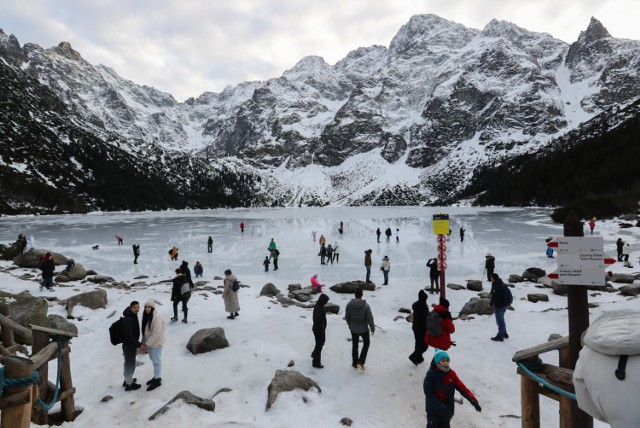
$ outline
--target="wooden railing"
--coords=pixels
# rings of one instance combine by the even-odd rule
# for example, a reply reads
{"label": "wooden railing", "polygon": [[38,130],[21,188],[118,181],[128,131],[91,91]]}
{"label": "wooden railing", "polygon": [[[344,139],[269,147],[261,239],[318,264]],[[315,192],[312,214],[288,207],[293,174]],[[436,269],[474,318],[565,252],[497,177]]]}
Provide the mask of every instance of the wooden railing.
{"label": "wooden railing", "polygon": [[[573,371],[570,367],[570,358],[569,337],[565,336],[537,346],[516,352],[511,360],[517,363],[521,363],[528,367],[533,368],[532,372],[539,378],[563,391],[574,392],[572,377]],[[539,396],[543,395],[559,402],[560,408],[560,428],[571,428],[571,398],[550,389],[531,377],[519,365],[517,372],[521,377],[521,400],[522,428],[540,428],[540,411]],[[541,363],[539,355],[547,352],[559,350],[559,367],[548,364]]]}
{"label": "wooden railing", "polygon": [[[52,403],[56,386],[48,380],[48,362],[55,359],[60,366],[60,378],[59,393],[55,402],[62,401],[62,416],[65,421],[73,421],[75,417],[74,389],[71,378],[69,338],[78,336],[76,334],[34,325],[30,325],[31,329],[21,326],[10,319],[10,313],[8,305],[0,304],[0,321],[2,345],[0,345],[0,352],[5,370],[5,379],[12,379],[30,378],[33,374],[34,370],[38,370],[39,378],[35,384],[23,387],[4,388],[3,395],[0,399],[0,428],[26,428],[30,427],[31,422],[42,425],[48,424],[49,420],[48,411],[37,404],[38,398],[45,403]],[[20,351],[26,354],[26,347],[14,343],[14,332],[18,332],[32,342],[32,354],[30,358],[16,357],[16,352]]]}

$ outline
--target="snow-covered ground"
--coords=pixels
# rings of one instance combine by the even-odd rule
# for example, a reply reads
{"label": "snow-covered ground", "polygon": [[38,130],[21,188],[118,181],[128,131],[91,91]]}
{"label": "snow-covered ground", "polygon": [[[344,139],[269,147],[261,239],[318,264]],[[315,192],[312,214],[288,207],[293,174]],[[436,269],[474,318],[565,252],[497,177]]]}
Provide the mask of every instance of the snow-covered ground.
{"label": "snow-covered ground", "polygon": [[[466,285],[465,279],[481,279],[485,254],[490,251],[496,258],[496,272],[505,278],[533,266],[553,271],[555,259],[546,259],[544,238],[562,234],[562,226],[550,223],[547,209],[363,207],[357,208],[308,208],[122,213],[58,216],[0,218],[0,243],[13,242],[20,232],[34,236],[36,247],[50,249],[73,258],[87,268],[129,283],[138,275],[148,275],[147,285],[171,278],[180,261],[187,260],[192,268],[197,260],[204,265],[204,280],[211,286],[221,286],[222,281],[212,279],[229,267],[247,287],[240,289],[240,318],[227,320],[221,297],[204,290],[195,291],[190,301],[189,324],[167,324],[163,361],[162,386],[155,390],[122,391],[122,351],[109,343],[108,330],[114,310],[119,315],[132,300],[155,298],[166,321],[171,317],[170,284],[135,287],[131,290],[107,289],[109,304],[104,310],[73,309],[80,336],[73,340],[71,359],[77,405],[85,410],[71,426],[99,428],[116,426],[279,427],[337,427],[341,418],[348,417],[359,427],[413,427],[426,425],[422,384],[428,365],[414,366],[407,358],[413,349],[413,333],[400,308],[409,308],[428,281],[426,260],[436,255],[436,238],[432,233],[431,215],[442,211],[451,215],[452,234],[448,247],[446,282]],[[455,347],[450,350],[452,367],[480,400],[483,410],[478,414],[468,402],[456,406],[453,427],[520,427],[520,380],[511,358],[516,351],[545,342],[551,333],[568,334],[567,300],[531,283],[519,283],[513,291],[515,311],[508,311],[506,318],[510,339],[500,344],[488,340],[497,332],[493,316],[477,316],[469,321],[456,320]],[[372,309],[377,326],[364,373],[351,368],[349,333],[343,317],[345,304],[353,297],[326,290],[331,302],[341,305],[340,315],[329,315],[322,370],[312,368],[309,355],[313,347],[311,309],[283,307],[258,293],[267,281],[286,291],[289,284],[307,285],[315,272],[326,286],[347,280],[364,279],[363,251],[372,248],[374,263],[372,278],[378,287],[364,296]],[[281,394],[270,411],[266,412],[267,388],[277,369],[286,369],[290,360],[296,364],[291,368],[317,381],[323,392],[299,391]],[[185,347],[189,337],[199,329],[223,326],[230,347],[194,357]],[[151,423],[147,418],[183,389],[207,399],[225,386],[233,391],[215,396],[216,410],[212,413],[176,402],[167,413]],[[615,239],[620,236],[634,247],[639,238],[636,228],[620,230],[614,221],[597,221],[596,232],[605,238],[605,252],[615,256]],[[314,229],[340,245],[340,263],[321,267],[311,233]],[[590,293],[589,301],[600,305],[591,311],[591,321],[605,311],[638,306],[636,302],[616,294]],[[26,270],[17,269],[0,274],[3,291],[50,295],[38,291],[37,282],[17,279]],[[280,248],[279,271],[265,273],[261,264],[271,237]],[[558,404],[542,397],[542,427],[558,426]],[[446,290],[454,317],[475,292]],[[57,288],[53,295],[60,300],[96,287],[90,283]],[[152,366],[147,355],[140,355],[136,376],[141,384],[152,377]],[[375,264],[388,254],[392,264],[389,286],[381,286],[382,276]],[[376,244],[375,228],[394,229],[394,242]],[[550,302],[531,303],[521,298],[532,292],[549,294]],[[62,304],[51,301],[49,314],[67,315]],[[180,248],[179,262],[171,262],[166,251],[174,245]],[[132,264],[132,243],[141,244],[139,265]],[[557,363],[557,352],[543,355],[544,362]],[[212,255],[205,250],[209,234],[215,242]],[[123,235],[126,245],[118,247],[114,234]],[[462,244],[457,232],[462,225],[467,231]],[[633,271],[615,263],[613,271]],[[99,403],[106,394],[115,397],[109,402]],[[344,222],[344,235],[337,232],[340,220]],[[238,228],[241,220],[247,225],[243,235]],[[400,243],[395,243],[395,228],[400,230]],[[424,356],[431,359],[432,348]],[[90,249],[97,242],[99,250]]]}

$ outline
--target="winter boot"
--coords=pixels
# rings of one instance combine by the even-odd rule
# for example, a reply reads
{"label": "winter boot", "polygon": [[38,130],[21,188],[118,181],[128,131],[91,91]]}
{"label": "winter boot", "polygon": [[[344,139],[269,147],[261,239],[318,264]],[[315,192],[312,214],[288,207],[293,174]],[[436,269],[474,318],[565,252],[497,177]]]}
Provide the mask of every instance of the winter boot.
{"label": "winter boot", "polygon": [[160,386],[161,386],[161,378],[157,378],[157,379],[154,378],[147,388],[147,391],[151,391],[155,389]]}

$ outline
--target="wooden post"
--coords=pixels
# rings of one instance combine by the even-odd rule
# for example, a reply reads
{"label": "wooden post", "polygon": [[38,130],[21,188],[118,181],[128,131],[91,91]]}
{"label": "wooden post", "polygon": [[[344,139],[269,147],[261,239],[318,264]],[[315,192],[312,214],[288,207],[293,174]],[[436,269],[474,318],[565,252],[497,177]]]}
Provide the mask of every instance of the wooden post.
{"label": "wooden post", "polygon": [[[572,411],[571,409],[573,400],[563,395],[560,395],[559,406],[560,404],[560,428],[571,428],[571,415]],[[566,346],[559,349],[559,367],[570,369],[571,367],[571,359],[570,348]]]}
{"label": "wooden post", "polygon": [[[574,369],[578,358],[581,347],[581,335],[589,326],[589,319],[588,296],[586,287],[578,285],[568,285],[568,307],[569,329],[569,359],[570,369]],[[593,428],[593,418],[578,407],[577,402],[572,400],[571,405],[571,428]],[[583,225],[572,210],[567,217],[564,224],[564,236],[571,237],[580,237],[584,236]]]}
{"label": "wooden post", "polygon": [[[40,377],[38,382],[39,396],[45,402],[49,401],[48,372],[48,360],[41,365],[41,366],[37,368]],[[33,340],[32,353],[35,355],[48,345],[49,345],[49,338],[47,332],[32,330]],[[48,412],[38,406],[33,402],[33,422],[40,425],[48,425]]]}
{"label": "wooden post", "polygon": [[[1,414],[0,428],[29,428],[31,423],[31,401],[27,403],[4,409]],[[5,367],[5,376],[7,379],[24,378],[33,376],[34,366],[32,361],[26,358],[11,356],[2,360]],[[30,386],[18,388],[4,388],[4,394],[9,396],[20,393],[24,391],[31,391],[33,387],[31,384]]]}
{"label": "wooden post", "polygon": [[[70,348],[67,341],[63,347],[68,351],[64,352],[62,357],[61,364],[62,364],[60,382],[60,391],[64,393],[73,389],[70,365]],[[65,421],[73,421],[75,417],[75,403],[73,393],[61,400],[62,410]]]}
{"label": "wooden post", "polygon": [[538,383],[527,376],[523,375],[521,378],[521,388],[522,428],[540,428],[539,392]]}
{"label": "wooden post", "polygon": [[[2,345],[7,348],[11,347],[11,346],[15,345],[14,338],[13,330],[7,326],[3,324],[1,331],[1,335]],[[0,306],[0,314],[4,315],[5,317],[10,318],[11,314],[11,309],[8,304],[2,303]]]}

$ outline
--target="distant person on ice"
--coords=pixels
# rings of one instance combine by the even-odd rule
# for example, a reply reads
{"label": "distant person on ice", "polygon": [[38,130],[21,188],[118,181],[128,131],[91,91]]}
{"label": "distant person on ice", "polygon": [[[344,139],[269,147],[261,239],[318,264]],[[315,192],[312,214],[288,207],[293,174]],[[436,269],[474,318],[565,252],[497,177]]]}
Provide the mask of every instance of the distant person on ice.
{"label": "distant person on ice", "polygon": [[462,227],[460,227],[460,239],[462,243],[464,241],[465,229]]}
{"label": "distant person on ice", "polygon": [[276,248],[271,251],[270,259],[271,257],[273,260],[274,271],[277,270],[278,270],[278,260],[280,253],[280,251]]}
{"label": "distant person on ice", "polygon": [[213,240],[211,236],[208,237],[207,245],[208,253],[212,253]]}
{"label": "distant person on ice", "polygon": [[53,287],[54,286],[53,279],[55,268],[55,263],[52,253],[47,252],[44,257],[39,260],[38,267],[42,273],[42,278],[43,280],[40,287],[40,291],[42,291],[44,286],[48,291],[54,292]]}
{"label": "distant person on ice", "polygon": [[589,222],[588,224],[590,228],[591,235],[593,235],[593,232],[596,225],[595,221],[595,217],[593,217]]}
{"label": "distant person on ice", "polygon": [[554,254],[553,256],[554,251],[552,247],[548,245],[546,250],[546,254],[548,258],[554,258]]}
{"label": "distant person on ice", "polygon": [[494,341],[502,341],[509,338],[506,327],[506,324],[504,318],[507,308],[512,302],[512,297],[511,293],[500,277],[496,273],[492,273],[492,285],[490,293],[490,306],[494,307],[494,314],[498,330],[498,334],[490,339]]}
{"label": "distant person on ice", "polygon": [[240,223],[240,228],[242,234],[244,232],[245,226],[243,222]]}
{"label": "distant person on ice", "polygon": [[616,242],[617,252],[617,261],[623,261],[623,256],[624,240],[623,242],[621,238],[618,238]]}
{"label": "distant person on ice", "polygon": [[423,383],[423,391],[425,395],[425,405],[427,416],[427,428],[449,428],[451,420],[454,414],[454,407],[455,403],[454,396],[456,390],[471,403],[478,412],[481,412],[481,408],[475,396],[464,384],[450,367],[450,358],[447,352],[440,350],[436,350],[432,361]]}
{"label": "distant person on ice", "polygon": [[429,277],[430,275],[430,288],[429,290],[430,294],[436,293],[440,293],[439,283],[440,273],[438,269],[438,264],[436,258],[432,258],[427,261],[426,265],[430,270]]}
{"label": "distant person on ice", "polygon": [[392,231],[390,227],[388,227],[385,231],[386,238],[386,242],[390,242],[390,239],[392,235]]}
{"label": "distant person on ice", "polygon": [[123,245],[123,238],[120,236],[116,234],[115,237],[117,241],[117,243],[119,246]]}
{"label": "distant person on ice", "polygon": [[318,255],[320,256],[321,265],[325,265],[325,259],[327,255],[327,250],[324,244],[325,243],[321,243],[320,248]]}
{"label": "distant person on ice", "polygon": [[334,250],[331,244],[328,244],[327,248],[326,246],[327,260],[327,264],[331,263],[332,265],[333,263],[333,256]]}
{"label": "distant person on ice", "polygon": [[317,232],[316,230],[313,230],[311,233],[313,241],[314,242],[316,242],[316,238]]}
{"label": "distant person on ice", "polygon": [[[363,293],[362,289],[357,289],[352,300],[347,305],[345,311],[345,318],[350,330],[352,338],[352,367],[363,370],[366,360],[370,343],[369,331],[372,336],[375,332],[374,319],[370,307],[366,301],[362,299]],[[358,356],[359,340],[361,336],[363,340],[363,348]]]}
{"label": "distant person on ice", "polygon": [[267,250],[271,253],[276,249],[276,244],[273,238],[272,237]]}
{"label": "distant person on ice", "polygon": [[399,228],[396,228],[396,243],[399,243]]}
{"label": "distant person on ice", "polygon": [[140,254],[140,245],[138,244],[133,244],[132,246],[134,258],[134,264],[138,264],[138,262],[137,261]]}
{"label": "distant person on ice", "polygon": [[343,223],[341,220],[340,225],[338,230],[340,234],[343,234],[344,229],[343,228]]}
{"label": "distant person on ice", "polygon": [[178,260],[179,253],[179,249],[176,247],[172,247],[168,252],[170,256],[170,260]]}
{"label": "distant person on ice", "polygon": [[198,277],[202,277],[203,275],[203,265],[200,263],[202,262],[197,261],[193,268],[196,279]]}
{"label": "distant person on ice", "polygon": [[492,253],[487,253],[485,257],[485,268],[487,275],[488,281],[492,281],[492,274],[494,273],[495,265],[495,257],[490,254]]}
{"label": "distant person on ice", "polygon": [[263,271],[267,272],[269,271],[269,267],[270,263],[269,256],[265,256],[265,259],[262,264],[263,264],[265,270]]}
{"label": "distant person on ice", "polygon": [[327,324],[326,314],[324,308],[324,307],[329,300],[329,297],[325,294],[321,294],[318,299],[313,311],[313,322],[312,331],[314,335],[315,342],[315,346],[311,354],[313,367],[322,369],[324,367],[321,362],[321,354],[325,341],[325,336]]}
{"label": "distant person on ice", "polygon": [[367,284],[372,282],[370,279],[372,261],[371,257],[372,251],[373,250],[369,249],[364,252],[365,253],[364,260],[364,264],[366,271],[366,280]]}
{"label": "distant person on ice", "polygon": [[381,231],[379,227],[378,227],[376,231],[377,241],[377,243],[381,243],[380,242]]}
{"label": "distant person on ice", "polygon": [[323,234],[321,234],[319,240],[319,244],[322,245],[326,245],[326,239]]}
{"label": "distant person on ice", "polygon": [[339,247],[337,241],[334,244],[333,249],[333,253],[334,259],[336,262],[337,264],[339,261],[339,255],[340,255],[339,251]]}
{"label": "distant person on ice", "polygon": [[389,273],[391,265],[390,266],[390,261],[387,255],[385,255],[381,263],[380,270],[382,271],[384,279],[383,285],[388,285],[388,281]]}

